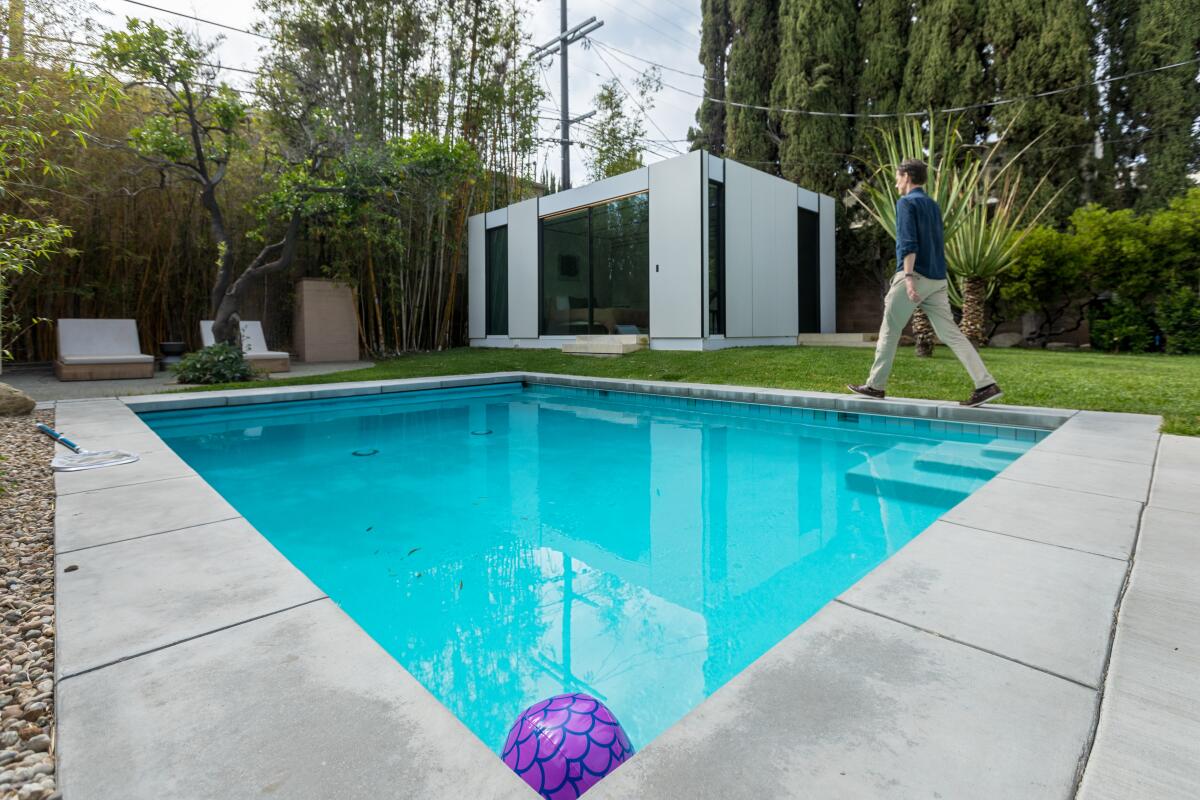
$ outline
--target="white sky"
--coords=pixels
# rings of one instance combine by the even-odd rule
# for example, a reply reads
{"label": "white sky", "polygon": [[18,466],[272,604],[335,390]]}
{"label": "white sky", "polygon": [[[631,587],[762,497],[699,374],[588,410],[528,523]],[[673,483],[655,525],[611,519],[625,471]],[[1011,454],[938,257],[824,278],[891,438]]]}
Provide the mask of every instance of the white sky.
{"label": "white sky", "polygon": [[[594,37],[621,50],[691,73],[702,73],[697,57],[699,50],[700,0],[571,0],[568,6],[569,28],[593,15],[605,23]],[[108,28],[122,26],[127,15],[147,18],[193,30],[210,39],[218,33],[226,37],[217,52],[223,65],[255,68],[262,39],[154,11],[123,0],[94,0],[101,11],[100,24]],[[639,69],[649,66],[625,55],[617,55],[576,45],[569,52],[570,82],[569,110],[573,118],[591,109],[591,100],[601,83],[611,77],[606,61],[630,90]],[[665,86],[657,96],[646,127],[646,139],[685,139],[699,103],[699,98]],[[258,17],[253,0],[144,0],[151,5],[186,13],[241,28],[250,28]],[[558,0],[517,0],[527,11],[527,27],[532,45],[542,45],[559,32],[560,9]],[[551,91],[541,105],[540,116],[555,118],[540,121],[543,137],[557,137],[558,100],[560,93],[559,66],[556,58],[543,62]],[[663,70],[662,80],[694,94],[702,93],[703,79]],[[687,149],[686,143],[651,142],[644,158],[649,163]],[[559,175],[559,149],[556,143],[542,143],[539,157],[554,175]],[[572,147],[572,183],[577,187],[587,181],[582,148]],[[231,71],[223,76],[232,85],[245,85],[252,77]],[[572,138],[581,138],[581,131],[575,128]],[[631,103],[628,110],[639,113]]]}

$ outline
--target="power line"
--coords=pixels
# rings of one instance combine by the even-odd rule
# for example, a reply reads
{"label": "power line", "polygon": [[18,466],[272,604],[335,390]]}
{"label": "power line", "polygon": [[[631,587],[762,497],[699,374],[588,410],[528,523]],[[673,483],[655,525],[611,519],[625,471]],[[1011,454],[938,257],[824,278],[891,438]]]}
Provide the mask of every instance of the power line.
{"label": "power line", "polygon": [[[999,98],[995,100],[947,108],[916,112],[866,113],[820,111],[743,103],[726,99],[722,100],[675,86],[664,81],[663,85],[685,94],[702,99],[731,106],[769,112],[796,114],[821,117],[887,119],[925,117],[933,113],[947,114],[1011,104],[1048,97],[1094,86],[1104,85],[1140,76],[1199,63],[1200,58],[1193,58],[1161,66],[1094,81],[1011,98]],[[628,67],[634,69],[611,52],[611,46],[589,36],[593,43],[609,50],[614,59]],[[631,56],[655,66],[677,72],[682,72],[642,57]]]}
{"label": "power line", "polygon": [[276,38],[254,31],[229,25],[189,14],[159,7],[136,0],[124,0],[126,3],[156,11],[204,23],[216,27],[249,35],[271,41],[280,42]]}
{"label": "power line", "polygon": [[[657,123],[650,115],[638,98],[629,91],[611,66],[597,49],[596,55],[606,67],[621,88],[643,114],[644,118],[648,120],[663,137],[668,137],[668,135]],[[674,144],[670,144],[671,148],[677,153],[683,153]]]}
{"label": "power line", "polygon": [[717,78],[712,78],[701,74],[679,69],[651,61],[642,57],[616,47],[604,41],[598,39],[592,36],[588,36],[589,40],[594,44],[600,45],[610,50],[652,65],[668,71],[713,82],[717,82]]}
{"label": "power line", "polygon": [[696,39],[699,41],[699,35],[694,31],[684,28],[669,18],[660,14],[652,8],[646,5],[639,0],[628,0],[651,14],[652,14],[683,33]]}
{"label": "power line", "polygon": [[[94,49],[100,45],[88,42],[80,42],[65,38],[49,36],[28,32],[24,35],[31,38]],[[228,66],[203,62],[195,62],[200,66],[221,70],[232,71],[258,76],[263,76],[262,72],[245,68]]]}
{"label": "power line", "polygon": [[693,48],[694,45],[684,43],[678,39],[663,31],[659,28],[619,7],[609,0],[602,0],[600,1],[609,6],[618,12],[627,16],[631,19],[652,30],[667,39],[674,42],[684,48]]}
{"label": "power line", "polygon": [[682,11],[698,20],[701,20],[701,15],[697,14],[695,10],[683,6],[671,0],[666,0],[667,3]]}
{"label": "power line", "polygon": [[[29,54],[60,61],[67,62],[82,66],[89,66],[106,72],[110,69],[105,65],[83,59],[35,50],[27,50]],[[219,89],[226,88],[239,93],[254,96],[260,96],[255,90],[238,88],[226,84],[216,85],[196,82],[191,85],[209,89]]]}

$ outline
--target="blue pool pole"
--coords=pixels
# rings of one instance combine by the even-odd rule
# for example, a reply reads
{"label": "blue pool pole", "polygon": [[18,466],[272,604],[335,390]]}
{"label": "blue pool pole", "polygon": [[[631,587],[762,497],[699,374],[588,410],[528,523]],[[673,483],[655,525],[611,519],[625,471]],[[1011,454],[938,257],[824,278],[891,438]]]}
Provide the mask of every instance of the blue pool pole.
{"label": "blue pool pole", "polygon": [[64,446],[76,453],[81,453],[82,449],[64,435],[42,423],[37,423],[37,429]]}

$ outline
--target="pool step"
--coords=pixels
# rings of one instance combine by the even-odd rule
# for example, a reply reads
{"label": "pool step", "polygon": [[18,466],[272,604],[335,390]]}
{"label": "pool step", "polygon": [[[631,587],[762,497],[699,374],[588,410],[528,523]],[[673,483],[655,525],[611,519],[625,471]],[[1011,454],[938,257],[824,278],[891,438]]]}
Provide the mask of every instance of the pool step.
{"label": "pool step", "polygon": [[863,452],[865,460],[845,472],[846,487],[852,490],[883,497],[948,507],[955,505],[1006,466],[1019,454],[1000,447],[992,449],[993,456],[985,455],[976,447],[956,442],[945,442],[929,449],[898,445],[873,453]]}
{"label": "pool step", "polygon": [[998,443],[989,444],[981,450],[978,446],[955,442],[944,442],[925,452],[915,460],[915,466],[922,471],[950,475],[966,475],[977,478],[989,479],[1005,468],[1019,457],[1025,450],[1014,448],[1008,448]]}
{"label": "pool step", "polygon": [[588,355],[622,355],[643,349],[648,343],[648,336],[631,334],[621,334],[617,335],[583,335],[577,336],[575,342],[563,344],[562,352],[571,354]]}

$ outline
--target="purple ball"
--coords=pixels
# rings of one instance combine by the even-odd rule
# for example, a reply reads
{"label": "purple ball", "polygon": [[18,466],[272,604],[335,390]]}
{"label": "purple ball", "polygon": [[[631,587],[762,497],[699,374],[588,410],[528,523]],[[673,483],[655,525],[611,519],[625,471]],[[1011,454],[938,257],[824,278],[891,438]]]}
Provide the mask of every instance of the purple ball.
{"label": "purple ball", "polygon": [[509,732],[502,754],[504,762],[546,800],[577,798],[630,757],[635,751],[619,722],[603,703],[583,692],[555,696],[534,704],[521,713]]}

